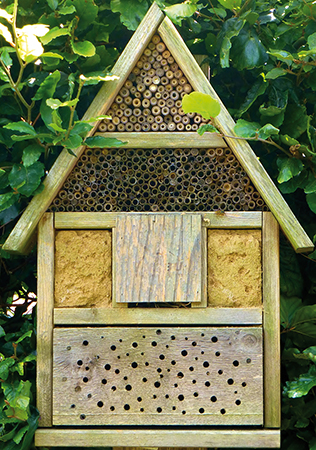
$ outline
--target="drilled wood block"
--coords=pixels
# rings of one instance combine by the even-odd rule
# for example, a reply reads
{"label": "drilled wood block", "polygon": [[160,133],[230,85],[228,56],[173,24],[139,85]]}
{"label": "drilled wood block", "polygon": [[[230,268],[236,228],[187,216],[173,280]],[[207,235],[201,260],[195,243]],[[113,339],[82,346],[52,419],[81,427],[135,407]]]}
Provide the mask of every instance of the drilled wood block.
{"label": "drilled wood block", "polygon": [[108,327],[104,328],[56,328],[54,336],[53,402],[53,425],[242,425],[263,425],[262,350],[262,327],[137,327]]}
{"label": "drilled wood block", "polygon": [[202,240],[202,220],[200,215],[195,214],[139,214],[127,215],[121,214],[117,220],[114,254],[116,272],[114,292],[116,302],[201,302],[202,298],[202,245],[206,245]]}

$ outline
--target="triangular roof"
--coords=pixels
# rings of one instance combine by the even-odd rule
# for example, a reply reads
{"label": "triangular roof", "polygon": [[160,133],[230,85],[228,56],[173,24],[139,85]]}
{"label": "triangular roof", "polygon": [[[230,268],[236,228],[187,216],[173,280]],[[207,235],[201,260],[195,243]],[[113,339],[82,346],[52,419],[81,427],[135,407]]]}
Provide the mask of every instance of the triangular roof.
{"label": "triangular roof", "polygon": [[[159,34],[194,90],[210,95],[220,103],[221,111],[215,120],[215,125],[224,135],[233,136],[235,123],[185,44],[172,22],[164,14],[154,2],[130,40],[114,67],[112,73],[119,76],[118,80],[109,81],[104,84],[84,115],[83,120],[103,114],[107,111],[124,84],[131,71],[155,33]],[[260,162],[248,143],[244,140],[225,138],[227,144],[230,148],[277,220],[281,228],[291,243],[296,252],[307,252],[313,250],[313,244]],[[52,167],[44,182],[44,190],[33,198],[2,248],[11,253],[27,253],[38,223],[42,216],[47,210],[68,176],[78,161],[64,149]],[[221,146],[222,139],[214,133],[206,133],[201,137],[196,133],[180,133],[172,132],[173,146],[181,147],[216,146]],[[147,132],[141,133],[107,132],[106,135],[129,141],[129,146],[139,146],[140,140],[148,142],[144,145],[157,147],[157,143],[164,139],[164,143],[170,141],[171,135],[167,132],[161,133]],[[97,131],[100,122],[96,122],[88,135],[92,136]],[[74,151],[77,157],[81,156],[85,149],[84,145]]]}

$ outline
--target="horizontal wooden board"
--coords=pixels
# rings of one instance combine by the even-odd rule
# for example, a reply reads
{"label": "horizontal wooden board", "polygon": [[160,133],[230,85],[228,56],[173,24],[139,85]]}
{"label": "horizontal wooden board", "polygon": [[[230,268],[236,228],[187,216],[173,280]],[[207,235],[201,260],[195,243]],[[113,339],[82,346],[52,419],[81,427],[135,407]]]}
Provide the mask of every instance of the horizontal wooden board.
{"label": "horizontal wooden board", "polygon": [[280,448],[280,430],[258,429],[245,430],[235,429],[204,429],[200,430],[194,429],[140,429],[136,428],[128,429],[64,429],[47,429],[37,430],[35,434],[35,445],[39,447],[43,446],[66,447],[110,447],[114,446],[135,447],[161,447],[165,446],[172,447],[180,447],[195,448],[198,446],[212,448]]}
{"label": "horizontal wooden board", "polygon": [[120,214],[117,220],[113,255],[116,270],[113,291],[116,302],[129,303],[172,302],[202,302],[202,282],[201,278],[202,264],[202,241],[201,237],[202,221],[200,215],[192,214],[166,214],[142,214]]}
{"label": "horizontal wooden board", "polygon": [[[55,212],[55,229],[99,229],[114,228],[116,225],[116,219],[121,213],[93,212]],[[262,228],[262,212],[246,212],[231,212],[219,213],[215,212],[201,213],[189,213],[195,215],[202,215],[203,219],[203,225],[207,228]],[[154,214],[166,214],[164,213],[142,213],[147,215]],[[129,215],[138,214],[140,213],[128,213]],[[167,213],[171,215],[180,213]]]}
{"label": "horizontal wooden board", "polygon": [[217,133],[205,133],[201,136],[196,132],[142,132],[96,132],[95,135],[100,135],[109,138],[115,138],[125,142],[124,147],[127,148],[162,148],[166,147],[171,148],[188,148],[192,147],[207,148],[226,148],[227,145],[223,138]]}
{"label": "horizontal wooden board", "polygon": [[198,325],[258,325],[262,324],[262,308],[206,308],[200,309],[180,307],[168,308],[167,313],[165,308],[146,308],[136,307],[134,308],[118,308],[114,309],[106,308],[55,308],[54,313],[54,322],[56,326],[67,325],[121,325],[125,324],[136,325],[140,324],[153,325],[159,324],[170,325],[181,325],[185,324]]}
{"label": "horizontal wooden board", "polygon": [[53,425],[60,425],[263,425],[262,327],[105,327],[87,329],[79,328],[58,328],[54,332],[53,405]]}

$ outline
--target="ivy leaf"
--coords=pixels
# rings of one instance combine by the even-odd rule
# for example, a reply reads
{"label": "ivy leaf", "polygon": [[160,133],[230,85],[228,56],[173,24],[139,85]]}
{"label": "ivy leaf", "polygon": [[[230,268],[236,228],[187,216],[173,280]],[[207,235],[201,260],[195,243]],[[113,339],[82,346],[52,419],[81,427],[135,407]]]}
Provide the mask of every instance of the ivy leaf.
{"label": "ivy leaf", "polygon": [[176,25],[181,26],[183,18],[187,18],[192,16],[195,12],[197,8],[196,1],[192,2],[187,0],[185,2],[166,7],[164,11],[166,14]]}
{"label": "ivy leaf", "polygon": [[6,41],[10,44],[14,45],[13,39],[11,33],[8,28],[8,27],[0,23],[0,35],[2,35]]}
{"label": "ivy leaf", "polygon": [[63,15],[67,15],[71,14],[76,11],[76,8],[72,5],[65,6],[67,5],[64,6],[59,9],[59,14]]}
{"label": "ivy leaf", "polygon": [[307,373],[301,374],[297,380],[293,381],[287,381],[282,392],[290,398],[299,398],[308,394],[308,393],[316,384],[316,366],[311,366]]}
{"label": "ivy leaf", "polygon": [[115,138],[108,138],[101,136],[95,136],[91,137],[88,137],[85,141],[84,143],[89,147],[93,148],[102,147],[110,148],[115,147],[120,147],[126,144],[126,142],[123,142]]}
{"label": "ivy leaf", "polygon": [[218,0],[221,5],[225,8],[231,10],[237,9],[239,8],[241,4],[241,0]]}
{"label": "ivy leaf", "polygon": [[205,119],[209,119],[212,117],[216,117],[220,112],[220,106],[219,102],[211,97],[210,95],[198,92],[194,92],[187,94],[183,97],[182,104],[183,112],[188,113],[195,112],[199,114]]}
{"label": "ivy leaf", "polygon": [[40,157],[44,150],[40,145],[36,144],[32,144],[24,148],[22,158],[23,163],[25,167],[28,167],[35,163]]}
{"label": "ivy leaf", "polygon": [[41,38],[41,42],[45,45],[46,45],[53,40],[61,36],[66,36],[71,34],[70,30],[67,28],[54,27],[44,36]]}
{"label": "ivy leaf", "polygon": [[130,30],[134,31],[136,29],[148,10],[148,5],[147,1],[143,1],[139,2],[138,0],[111,0],[110,6],[113,13],[120,13],[120,21]]}
{"label": "ivy leaf", "polygon": [[85,57],[90,57],[94,55],[95,55],[96,51],[95,46],[89,41],[85,41],[77,42],[71,41],[71,46],[74,53]]}
{"label": "ivy leaf", "polygon": [[27,431],[29,427],[29,425],[27,425],[18,430],[18,431],[15,435],[13,439],[14,442],[18,445],[21,441]]}
{"label": "ivy leaf", "polygon": [[48,5],[54,12],[57,9],[58,5],[58,0],[47,0]]}
{"label": "ivy leaf", "polygon": [[9,175],[10,186],[15,189],[21,194],[27,196],[31,196],[38,187],[44,174],[44,166],[41,162],[36,162],[30,166],[26,167],[19,164],[15,164],[12,169]]}
{"label": "ivy leaf", "polygon": [[30,411],[29,404],[30,406],[31,386],[31,382],[27,380],[28,381],[17,381],[17,380],[13,383],[2,383],[3,392],[5,397],[10,405],[10,406],[6,411],[7,416],[14,416],[20,420],[25,421],[28,419]]}
{"label": "ivy leaf", "polygon": [[33,330],[29,330],[26,332],[21,336],[20,337],[16,342],[15,340],[15,344],[17,344],[24,340],[25,338],[30,337],[31,337],[32,333],[33,335]]}
{"label": "ivy leaf", "polygon": [[279,169],[279,175],[277,179],[280,184],[289,180],[300,173],[303,169],[304,167],[302,161],[296,158],[285,158],[281,157],[277,159],[277,165]]}

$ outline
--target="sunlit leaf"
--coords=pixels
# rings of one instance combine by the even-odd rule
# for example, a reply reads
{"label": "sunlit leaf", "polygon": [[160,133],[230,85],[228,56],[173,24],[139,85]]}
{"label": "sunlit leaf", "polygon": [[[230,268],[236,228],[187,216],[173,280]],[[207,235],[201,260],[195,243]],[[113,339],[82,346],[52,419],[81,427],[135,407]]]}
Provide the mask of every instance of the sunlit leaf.
{"label": "sunlit leaf", "polygon": [[253,122],[249,122],[243,119],[239,119],[236,124],[234,128],[236,135],[245,138],[253,138],[257,136],[258,136],[258,132],[261,127],[259,123]]}
{"label": "sunlit leaf", "polygon": [[201,137],[205,132],[209,132],[213,133],[214,132],[219,133],[219,131],[211,124],[203,124],[202,127],[201,125],[197,131],[197,132]]}
{"label": "sunlit leaf", "polygon": [[44,51],[44,49],[42,45],[36,36],[31,34],[24,34],[22,33],[18,36],[17,41],[18,51],[22,60],[28,63],[32,61],[42,55]]}
{"label": "sunlit leaf", "polygon": [[110,148],[115,147],[119,147],[123,146],[127,143],[122,141],[115,138],[108,138],[101,136],[94,136],[92,137],[88,137],[85,141],[85,145],[92,148],[103,147]]}
{"label": "sunlit leaf", "polygon": [[267,53],[275,57],[279,60],[283,62],[285,62],[289,64],[292,63],[292,62],[294,58],[292,54],[284,50],[272,50],[270,49]]}
{"label": "sunlit leaf", "polygon": [[47,34],[49,30],[49,26],[44,24],[36,24],[32,25],[28,25],[24,26],[22,29],[17,29],[17,33],[18,35],[22,34],[29,35],[27,36],[33,35],[38,37],[42,37],[46,35]]}
{"label": "sunlit leaf", "polygon": [[279,170],[279,175],[277,179],[280,184],[289,180],[300,173],[303,169],[304,167],[302,161],[296,158],[293,158],[281,157],[277,159],[277,163]]}
{"label": "sunlit leaf", "polygon": [[46,34],[41,38],[41,42],[45,45],[52,41],[52,40],[57,38],[61,36],[66,36],[71,34],[70,30],[67,28],[66,28],[55,27],[50,30],[49,30],[47,34]]}
{"label": "sunlit leaf", "polygon": [[275,79],[281,76],[283,76],[287,74],[286,70],[285,70],[281,68],[274,68],[268,72],[265,76],[266,79]]}
{"label": "sunlit leaf", "polygon": [[136,30],[136,29],[148,10],[148,4],[146,0],[141,2],[137,0],[111,0],[111,9],[115,14],[116,12],[120,13],[120,21],[130,30]]}
{"label": "sunlit leaf", "polygon": [[199,114],[205,119],[209,119],[212,117],[216,117],[220,112],[220,106],[219,102],[211,97],[210,95],[198,92],[191,92],[193,93],[187,94],[183,97],[182,104],[183,111],[186,113],[194,112]]}
{"label": "sunlit leaf", "polygon": [[32,135],[36,136],[37,133],[36,132],[33,126],[32,126],[26,122],[20,121],[18,122],[12,122],[4,126],[4,128],[22,133],[32,134]]}
{"label": "sunlit leaf", "polygon": [[191,17],[195,12],[197,8],[196,1],[192,1],[189,0],[185,1],[185,2],[166,7],[164,10],[167,16],[176,24],[180,26],[183,18]]}
{"label": "sunlit leaf", "polygon": [[72,150],[77,148],[82,144],[82,140],[81,136],[77,135],[70,135],[68,139],[63,141],[62,144],[65,147]]}
{"label": "sunlit leaf", "polygon": [[7,42],[13,45],[13,39],[11,33],[8,28],[8,27],[0,23],[0,35],[2,35]]}
{"label": "sunlit leaf", "polygon": [[310,390],[316,385],[316,366],[311,366],[307,373],[301,374],[297,380],[293,381],[287,381],[283,390],[284,394],[291,398],[298,398],[307,395]]}
{"label": "sunlit leaf", "polygon": [[94,55],[96,51],[95,46],[89,41],[81,41],[77,42],[71,41],[71,46],[74,53],[85,57],[90,57]]}
{"label": "sunlit leaf", "polygon": [[225,8],[230,10],[237,9],[239,8],[241,4],[241,0],[218,0],[221,5]]}
{"label": "sunlit leaf", "polygon": [[46,104],[51,108],[53,109],[57,109],[61,107],[70,107],[74,106],[78,103],[78,99],[75,99],[64,102],[62,102],[58,99],[50,98],[46,100]]}
{"label": "sunlit leaf", "polygon": [[0,17],[4,18],[6,20],[10,23],[12,23],[13,19],[13,15],[8,13],[6,10],[0,8]]}

